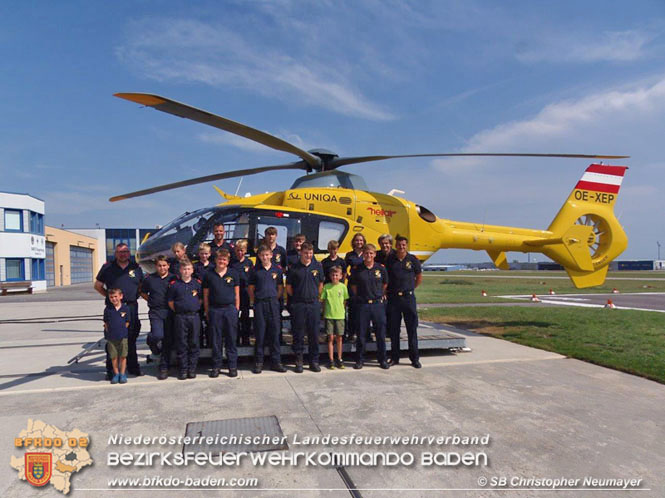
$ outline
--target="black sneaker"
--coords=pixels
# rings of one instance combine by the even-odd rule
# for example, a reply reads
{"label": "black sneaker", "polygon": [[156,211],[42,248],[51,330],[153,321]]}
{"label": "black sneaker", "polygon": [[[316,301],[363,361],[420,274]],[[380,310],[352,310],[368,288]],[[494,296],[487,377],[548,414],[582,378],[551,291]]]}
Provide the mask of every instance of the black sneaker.
{"label": "black sneaker", "polygon": [[412,366],[417,369],[423,368],[419,360],[415,360],[417,361],[412,362]]}
{"label": "black sneaker", "polygon": [[141,367],[136,367],[138,368],[128,369],[128,373],[135,376],[143,376],[144,374],[140,368]]}
{"label": "black sneaker", "polygon": [[253,373],[255,374],[259,374],[262,373],[263,364],[261,363],[256,363],[253,369]]}
{"label": "black sneaker", "polygon": [[345,367],[343,361],[339,359],[335,360],[335,367],[339,369],[344,369]]}
{"label": "black sneaker", "polygon": [[309,367],[311,371],[316,372],[316,373],[321,372],[321,369],[318,363],[310,363]]}
{"label": "black sneaker", "polygon": [[220,373],[220,369],[216,368],[212,368],[209,373],[209,377],[213,378],[217,378],[218,377]]}
{"label": "black sneaker", "polygon": [[396,365],[398,365],[400,362],[399,358],[397,359],[390,358],[389,360],[388,358],[388,363],[393,366]]}
{"label": "black sneaker", "polygon": [[160,380],[164,380],[168,378],[168,371],[166,370],[160,370],[157,376],[157,379]]}
{"label": "black sneaker", "polygon": [[287,370],[281,363],[277,363],[271,367],[271,370],[276,372],[283,373],[287,372]]}
{"label": "black sneaker", "polygon": [[197,375],[195,371],[189,371],[187,374],[187,378],[189,379],[193,379],[196,378]]}
{"label": "black sneaker", "polygon": [[326,366],[329,370],[333,370],[335,369],[335,365],[334,361],[331,360],[330,362],[329,360]]}
{"label": "black sneaker", "polygon": [[385,361],[381,361],[379,367],[385,370],[386,370],[390,368],[390,365]]}
{"label": "black sneaker", "polygon": [[234,378],[238,376],[238,372],[237,369],[233,368],[235,369],[229,369],[229,377]]}
{"label": "black sneaker", "polygon": [[186,372],[182,371],[184,372],[179,372],[178,376],[178,380],[186,380],[187,378],[187,372]]}
{"label": "black sneaker", "polygon": [[361,362],[357,361],[354,366],[353,368],[357,370],[362,369],[363,367],[363,362]]}

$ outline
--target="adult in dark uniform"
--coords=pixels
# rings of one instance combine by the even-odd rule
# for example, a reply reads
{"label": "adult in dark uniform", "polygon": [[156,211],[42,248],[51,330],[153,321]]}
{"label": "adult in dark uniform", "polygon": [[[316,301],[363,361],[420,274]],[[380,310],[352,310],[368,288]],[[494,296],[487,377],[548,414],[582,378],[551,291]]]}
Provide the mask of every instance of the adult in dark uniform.
{"label": "adult in dark uniform", "polygon": [[231,264],[231,268],[238,273],[240,285],[239,290],[240,302],[237,345],[249,346],[250,342],[252,323],[250,315],[250,299],[248,291],[249,276],[253,267],[253,263],[246,255],[248,242],[245,238],[237,241],[234,248],[236,257],[235,261]]}
{"label": "adult in dark uniform", "polygon": [[[351,274],[354,268],[363,263],[363,248],[366,243],[366,239],[362,233],[356,233],[352,239],[352,251],[346,253],[344,260],[346,264],[348,273]],[[351,288],[349,288],[348,313],[346,336],[346,340],[354,341],[358,335],[358,329],[355,294]]]}
{"label": "adult in dark uniform", "polygon": [[412,366],[416,368],[421,368],[419,357],[418,340],[417,336],[418,318],[416,303],[415,290],[422,281],[422,271],[420,261],[413,255],[407,252],[408,241],[406,237],[396,236],[396,253],[387,260],[386,265],[388,271],[389,281],[387,292],[388,298],[388,310],[390,327],[391,349],[391,362],[394,366],[399,363],[400,355],[400,324],[403,315],[408,337],[409,355]]}
{"label": "adult in dark uniform", "polygon": [[377,358],[382,369],[388,369],[389,365],[386,361],[385,330],[385,308],[383,303],[388,281],[388,277],[385,267],[375,262],[376,250],[374,244],[365,244],[363,251],[363,263],[355,267],[350,276],[350,285],[356,297],[356,308],[359,331],[356,344],[357,354],[355,369],[363,368],[365,347],[370,331],[370,322],[375,327],[377,344]]}
{"label": "adult in dark uniform", "polygon": [[189,260],[183,259],[180,263],[180,278],[172,281],[167,292],[167,300],[170,308],[174,313],[174,344],[176,351],[179,371],[178,380],[192,379],[196,377],[196,369],[200,353],[199,344],[201,323],[199,313],[201,305],[202,295],[201,283],[192,277],[193,271],[193,265]]}
{"label": "adult in dark uniform", "polygon": [[[130,310],[130,324],[128,330],[128,345],[127,370],[130,374],[138,376],[143,375],[138,362],[136,343],[141,328],[141,324],[138,315],[138,306],[139,288],[143,278],[143,273],[139,265],[131,260],[131,254],[127,244],[121,243],[116,246],[114,260],[103,265],[96,277],[94,287],[97,292],[105,297],[106,306],[110,304],[108,298],[107,291],[112,288],[119,288],[123,293],[123,302]],[[107,352],[106,370],[108,376],[112,376],[112,364]]]}
{"label": "adult in dark uniform", "polygon": [[330,274],[331,267],[339,267],[342,271],[341,283],[345,283],[346,270],[347,266],[346,263],[337,253],[340,244],[335,239],[328,242],[327,248],[329,252],[329,256],[320,261],[324,271],[324,283],[331,283]]}
{"label": "adult in dark uniform", "polygon": [[224,249],[217,250],[215,261],[216,265],[214,270],[206,272],[202,283],[204,300],[204,307],[209,325],[212,351],[212,369],[208,375],[213,378],[218,377],[222,364],[223,347],[225,345],[230,377],[237,377],[237,362],[238,358],[236,344],[237,337],[238,315],[240,304],[239,290],[240,284],[240,278],[236,270],[229,267],[230,253]]}
{"label": "adult in dark uniform", "polygon": [[392,246],[393,240],[392,236],[389,234],[382,234],[378,239],[379,249],[376,256],[375,261],[380,264],[386,265],[386,261],[390,256],[395,254],[395,251]]}
{"label": "adult in dark uniform", "polygon": [[257,263],[250,273],[248,290],[251,302],[254,308],[255,359],[254,373],[258,374],[262,372],[264,360],[264,345],[266,341],[270,346],[271,369],[282,373],[287,371],[281,363],[281,353],[279,336],[280,320],[280,310],[279,297],[283,292],[283,273],[281,267],[272,262],[272,250],[266,245],[261,245],[257,252]]}
{"label": "adult in dark uniform", "polygon": [[305,241],[302,245],[300,252],[300,260],[290,267],[287,277],[287,293],[291,304],[292,318],[293,350],[296,355],[296,373],[302,373],[303,367],[304,334],[306,329],[308,334],[309,367],[314,372],[320,372],[319,359],[319,332],[321,311],[319,299],[324,280],[323,269],[320,263],[313,258],[313,245]]}
{"label": "adult in dark uniform", "polygon": [[231,255],[231,263],[235,258],[235,257],[232,245],[225,241],[225,229],[223,223],[215,223],[213,226],[213,239],[210,243],[211,255],[211,261],[216,261],[215,255],[218,250],[223,248],[227,250]]}
{"label": "adult in dark uniform", "polygon": [[167,378],[172,348],[172,324],[173,318],[172,313],[168,306],[167,293],[170,284],[176,277],[169,270],[169,265],[166,256],[160,254],[155,262],[156,272],[147,276],[141,284],[140,295],[147,301],[149,309],[150,331],[147,338],[147,343],[153,354],[160,354],[158,379],[163,380]]}

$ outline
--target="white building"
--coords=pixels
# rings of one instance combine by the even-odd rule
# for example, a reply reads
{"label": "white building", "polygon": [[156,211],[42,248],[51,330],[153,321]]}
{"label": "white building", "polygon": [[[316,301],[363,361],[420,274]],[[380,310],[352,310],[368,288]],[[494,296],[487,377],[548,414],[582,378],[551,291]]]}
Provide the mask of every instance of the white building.
{"label": "white building", "polygon": [[44,225],[44,216],[45,210],[44,201],[29,195],[5,192],[0,192],[0,282],[32,282],[33,291],[46,291],[46,284],[45,259],[46,255]]}

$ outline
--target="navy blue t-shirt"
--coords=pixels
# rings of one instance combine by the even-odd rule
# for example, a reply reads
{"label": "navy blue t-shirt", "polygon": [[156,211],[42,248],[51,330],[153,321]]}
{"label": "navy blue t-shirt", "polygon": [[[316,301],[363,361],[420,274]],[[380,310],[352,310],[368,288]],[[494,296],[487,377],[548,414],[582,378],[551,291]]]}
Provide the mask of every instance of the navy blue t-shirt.
{"label": "navy blue t-shirt", "polygon": [[[123,302],[134,303],[137,301],[139,294],[139,287],[143,279],[143,272],[139,265],[134,262],[129,262],[127,266],[123,269],[117,264],[116,259],[103,265],[95,279],[103,283],[107,291],[112,288],[117,288],[121,290],[123,294]],[[107,296],[106,303],[108,306],[110,303]]]}
{"label": "navy blue t-shirt", "polygon": [[324,272],[324,282],[327,283],[331,282],[330,275],[330,269],[334,267],[339,267],[342,271],[342,275],[341,282],[345,282],[346,271],[347,265],[343,258],[337,256],[336,260],[332,260],[329,256],[324,259],[321,262],[322,267]]}
{"label": "navy blue t-shirt", "polygon": [[389,258],[393,257],[396,253],[395,249],[391,248],[388,254],[387,255],[382,251],[380,251],[380,250],[376,252],[375,262],[383,265],[386,266],[386,262],[387,262]]}
{"label": "navy blue t-shirt", "polygon": [[286,250],[281,245],[276,245],[272,251],[273,255],[271,260],[273,264],[275,264],[283,268],[286,268],[288,258]]}
{"label": "navy blue t-shirt", "polygon": [[283,283],[283,273],[281,268],[273,263],[267,271],[260,262],[250,272],[248,285],[254,285],[254,295],[255,299],[262,299],[275,298],[279,297],[277,293],[277,287]]}
{"label": "navy blue t-shirt", "polygon": [[319,284],[324,282],[323,268],[319,262],[313,259],[307,267],[300,261],[292,265],[287,276],[287,284],[291,285],[293,289],[293,296],[290,298],[295,302],[314,302],[318,300],[319,294]]}
{"label": "navy blue t-shirt", "polygon": [[168,303],[166,297],[170,282],[176,278],[174,274],[168,273],[163,278],[156,273],[154,273],[147,276],[141,283],[141,292],[147,294],[149,298],[148,303],[150,310],[168,310]]}
{"label": "navy blue t-shirt", "polygon": [[249,282],[249,278],[253,264],[249,258],[245,257],[242,262],[236,260],[235,262],[231,264],[231,268],[237,272],[239,277],[240,285],[240,290],[245,291]]}
{"label": "navy blue t-shirt", "polygon": [[391,256],[386,263],[389,278],[388,293],[394,293],[406,291],[413,291],[415,288],[415,282],[416,276],[422,272],[420,260],[408,252],[400,262],[396,254]]}
{"label": "navy blue t-shirt", "polygon": [[130,321],[130,315],[129,308],[123,303],[118,310],[112,305],[110,304],[105,307],[103,320],[106,325],[106,331],[105,336],[107,340],[112,340],[117,341],[128,337],[128,329],[127,325]]}
{"label": "navy blue t-shirt", "polygon": [[235,252],[232,247],[228,242],[224,241],[221,246],[217,246],[214,240],[209,243],[211,250],[210,262],[214,265],[217,251],[221,249],[225,249],[229,251],[230,255],[230,263],[236,260]]}
{"label": "navy blue t-shirt", "polygon": [[363,254],[358,255],[353,251],[349,251],[351,252],[346,253],[344,260],[346,264],[349,271],[351,271],[357,266],[363,264]]}
{"label": "navy blue t-shirt", "polygon": [[206,272],[201,287],[209,289],[208,298],[209,307],[217,307],[235,304],[235,288],[240,286],[240,279],[236,270],[227,267],[225,274],[221,276],[214,270]]}
{"label": "navy blue t-shirt", "polygon": [[200,261],[193,264],[193,278],[203,281],[204,274],[215,268],[215,264],[208,260],[208,265],[203,265]]}
{"label": "navy blue t-shirt", "polygon": [[384,266],[375,262],[373,266],[369,268],[364,264],[356,266],[352,272],[350,278],[350,284],[357,286],[357,295],[360,299],[367,300],[377,300],[382,298],[383,294],[383,285],[388,283],[388,275]]}
{"label": "navy blue t-shirt", "polygon": [[296,264],[300,259],[300,257],[299,252],[294,249],[291,249],[287,252],[287,256],[286,267],[283,266],[284,269],[288,271],[292,265]]}
{"label": "navy blue t-shirt", "polygon": [[196,312],[200,310],[202,295],[202,290],[200,282],[196,279],[191,278],[190,282],[185,282],[180,279],[176,279],[171,282],[167,294],[167,300],[174,303],[174,308],[176,313]]}

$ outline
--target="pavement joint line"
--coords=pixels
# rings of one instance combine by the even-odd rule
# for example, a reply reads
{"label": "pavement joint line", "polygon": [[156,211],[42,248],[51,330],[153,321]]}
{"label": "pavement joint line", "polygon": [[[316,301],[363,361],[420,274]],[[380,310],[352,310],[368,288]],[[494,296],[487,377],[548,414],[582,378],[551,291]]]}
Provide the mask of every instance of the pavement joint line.
{"label": "pavement joint line", "polygon": [[[476,365],[502,363],[517,363],[567,359],[567,356],[557,355],[555,356],[546,356],[539,358],[511,358],[488,360],[469,361],[450,363],[423,363],[423,369],[437,367],[456,367],[470,365]],[[76,391],[80,391],[100,389],[118,389],[117,385],[112,385],[107,381],[99,381],[97,385],[83,386],[72,386],[9,391],[0,392],[0,397],[7,397],[15,395],[38,394],[58,392]],[[130,386],[147,386],[177,384],[186,384],[174,378],[170,378],[164,381],[155,379],[150,381],[134,382],[127,383]],[[222,381],[238,381],[242,379],[259,379],[258,375],[245,376],[245,372],[239,371],[239,375],[236,379],[228,378],[223,378]],[[350,368],[345,370],[353,371],[360,375],[367,373],[383,373],[390,375],[382,370],[378,372],[373,368],[358,372]],[[210,378],[202,375],[195,382],[220,382],[220,378]],[[276,374],[270,377],[279,378],[285,374]],[[336,374],[339,372],[334,372],[330,371],[325,374]],[[125,387],[120,387],[119,389],[128,389]],[[184,382],[194,383],[190,380]],[[296,374],[292,372],[293,375],[303,375],[301,374]],[[288,382],[288,378],[282,377]],[[265,375],[264,379],[270,376]],[[102,372],[100,367],[100,375]]]}

